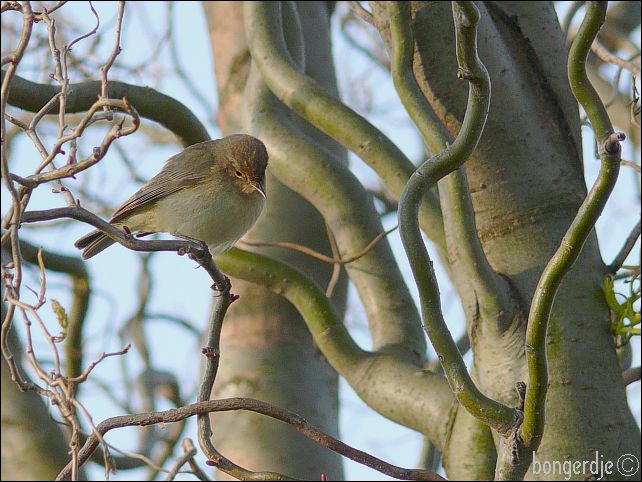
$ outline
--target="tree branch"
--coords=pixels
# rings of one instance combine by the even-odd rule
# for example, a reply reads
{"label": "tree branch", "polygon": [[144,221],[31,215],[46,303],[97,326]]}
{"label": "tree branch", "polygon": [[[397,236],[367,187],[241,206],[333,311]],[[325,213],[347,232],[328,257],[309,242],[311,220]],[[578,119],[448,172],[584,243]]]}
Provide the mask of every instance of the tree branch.
{"label": "tree branch", "polygon": [[[505,329],[512,323],[515,309],[511,300],[509,287],[505,280],[496,274],[491,267],[485,255],[477,233],[474,212],[468,188],[465,172],[461,167],[445,178],[439,191],[442,199],[442,209],[449,255],[452,263],[458,260],[473,284],[480,308],[486,317],[496,319],[499,325]],[[411,22],[411,5],[406,2],[390,2],[388,6],[390,22],[392,59],[391,71],[395,87],[407,111],[420,132],[427,149],[433,153],[438,153],[453,143],[453,139],[430,105],[420,89],[413,71],[414,39]],[[456,260],[451,257],[456,250],[458,256]]]}
{"label": "tree branch", "polygon": [[588,2],[586,15],[570,49],[568,60],[568,76],[573,93],[586,112],[595,132],[602,164],[598,177],[563,238],[560,246],[547,264],[536,287],[530,309],[526,339],[526,351],[528,367],[528,380],[524,410],[524,422],[520,430],[520,436],[525,445],[520,452],[520,463],[511,467],[507,466],[505,475],[509,480],[523,477],[542,438],[545,426],[546,397],[548,388],[548,363],[546,351],[546,333],[556,293],[563,279],[578,257],[587,238],[593,229],[615,185],[619,171],[621,147],[619,141],[623,140],[623,135],[614,133],[607,113],[597,93],[589,81],[586,72],[586,59],[591,46],[605,19],[607,2]]}
{"label": "tree branch", "polygon": [[[256,65],[250,71],[245,97],[245,125],[249,132],[263,140],[267,145],[271,160],[271,171],[285,184],[313,204],[332,228],[342,255],[359,251],[384,231],[380,219],[370,197],[354,174],[328,150],[322,149],[289,122],[290,111],[269,92]],[[420,325],[420,319],[407,287],[402,278],[388,242],[384,239],[364,256],[346,266],[346,270],[357,288],[361,299],[370,301],[364,303],[372,333],[374,350],[385,350],[420,366],[425,352],[425,344]],[[298,163],[291,163],[293,152],[297,157]]]}
{"label": "tree branch", "polygon": [[637,224],[627,238],[623,246],[612,262],[607,268],[607,273],[615,275],[622,266],[640,236],[641,232],[641,223],[639,220]]}
{"label": "tree branch", "polygon": [[[145,426],[162,423],[174,423],[195,415],[206,416],[210,413],[238,410],[246,410],[274,418],[290,425],[305,436],[321,445],[363,465],[395,478],[405,480],[426,480],[431,481],[444,479],[437,474],[429,470],[419,469],[406,469],[389,464],[365,452],[355,449],[323,432],[309,423],[301,417],[289,411],[258,400],[247,398],[231,398],[196,403],[175,409],[159,412],[151,412],[113,417],[101,422],[97,427],[97,432],[102,436],[114,429],[131,426]],[[99,439],[93,432],[80,451],[78,456],[80,465],[86,462],[91,453],[98,447]],[[273,476],[275,474],[258,472],[247,474],[252,476],[251,480],[289,480],[286,479],[260,478]],[[69,463],[59,474],[56,480],[67,480],[72,470]]]}
{"label": "tree branch", "polygon": [[[205,127],[198,118],[182,103],[151,88],[137,86],[117,81],[109,81],[109,93],[114,98],[121,98],[126,97],[142,117],[158,122],[176,135],[184,147],[211,139]],[[55,85],[39,84],[15,75],[11,78],[11,90],[8,97],[9,104],[31,112],[38,112],[58,93],[58,89]],[[73,113],[86,111],[94,104],[101,91],[102,81],[90,81],[69,85],[71,92],[67,95],[66,104],[66,112]],[[6,74],[4,69],[1,73],[3,83]]]}
{"label": "tree branch", "polygon": [[[390,191],[399,197],[415,166],[385,135],[366,120],[339,101],[330,96],[315,83],[300,72],[292,62],[281,34],[281,16],[279,2],[244,2],[244,17],[249,47],[253,58],[260,70],[264,80],[273,93],[290,108],[321,130],[347,148],[353,151],[375,170]],[[422,200],[422,225],[428,235],[440,249],[445,250],[443,223],[437,200],[432,193],[427,193]]]}
{"label": "tree branch", "polygon": [[[217,264],[230,276],[258,284],[286,298],[299,311],[319,348],[332,366],[340,373],[367,404],[390,419],[426,434],[441,449],[446,439],[445,418],[453,403],[453,396],[444,377],[424,370],[382,352],[370,353],[363,351],[353,340],[337,314],[335,308],[319,287],[305,275],[284,263],[262,255],[237,249],[233,249],[216,257]],[[392,399],[390,393],[396,394]]]}
{"label": "tree branch", "polygon": [[198,243],[186,240],[140,240],[129,234],[125,233],[84,208],[77,206],[75,207],[66,207],[37,211],[30,211],[23,213],[21,223],[28,223],[39,222],[63,218],[70,218],[87,223],[99,229],[112,239],[127,248],[136,251],[175,251],[180,255],[188,253],[194,254],[197,260],[210,276],[214,282],[214,286],[223,290],[229,282],[212,261],[210,253],[205,247]]}
{"label": "tree branch", "polygon": [[459,76],[469,81],[469,94],[468,103],[461,130],[455,142],[439,154],[422,164],[410,178],[399,203],[399,225],[403,244],[419,290],[424,326],[441,362],[453,392],[461,404],[474,416],[497,430],[501,434],[506,434],[521,421],[517,411],[483,395],[474,384],[444,320],[440,305],[439,290],[430,258],[421,237],[418,220],[419,208],[422,194],[439,180],[462,165],[475,148],[483,131],[490,97],[489,75],[477,56],[476,37],[479,12],[472,2],[455,2],[453,6],[457,44],[457,56],[460,69]]}

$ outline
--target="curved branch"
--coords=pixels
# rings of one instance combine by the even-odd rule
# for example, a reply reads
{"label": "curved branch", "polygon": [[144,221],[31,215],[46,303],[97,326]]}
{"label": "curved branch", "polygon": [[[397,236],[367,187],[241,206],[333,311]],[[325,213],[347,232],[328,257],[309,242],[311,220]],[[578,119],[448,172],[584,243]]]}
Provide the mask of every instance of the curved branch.
{"label": "curved branch", "polygon": [[446,438],[446,415],[454,402],[452,393],[444,377],[416,367],[386,353],[369,353],[362,350],[352,339],[332,304],[317,285],[308,277],[291,266],[262,255],[237,249],[233,249],[216,257],[217,264],[230,276],[258,284],[286,298],[299,311],[319,348],[329,362],[347,381],[368,405],[390,419],[426,434],[439,448],[443,448]]}
{"label": "curved branch", "polygon": [[367,354],[354,341],[341,320],[332,303],[312,280],[294,268],[274,259],[251,252],[234,248],[229,251],[216,257],[217,263],[222,269],[233,277],[261,284],[262,286],[283,296],[296,307],[304,319],[320,350],[337,371],[344,374],[354,371]]}
{"label": "curved branch", "polygon": [[[187,106],[176,100],[151,88],[137,86],[117,81],[109,81],[109,93],[112,98],[121,98],[126,97],[142,117],[155,121],[174,133],[185,147],[197,143],[211,139],[205,127]],[[11,88],[8,98],[9,104],[30,112],[39,112],[54,97],[58,94],[59,89],[56,85],[39,84],[15,75],[11,79]],[[83,112],[91,108],[100,92],[102,85],[101,81],[90,81],[69,85],[70,90],[66,98],[66,112],[71,113]],[[3,82],[6,74],[4,69],[1,74]],[[50,108],[55,108],[56,102]]]}
{"label": "curved branch", "polygon": [[[196,403],[178,408],[159,412],[150,412],[112,417],[100,423],[95,430],[103,436],[111,430],[124,427],[135,426],[145,426],[162,423],[174,423],[195,415],[204,415],[215,412],[221,412],[239,410],[245,410],[261,414],[281,421],[290,425],[306,437],[323,446],[363,465],[395,478],[405,480],[418,480],[437,481],[444,480],[441,476],[429,470],[419,469],[407,469],[395,466],[364,452],[354,448],[323,432],[298,415],[285,409],[257,400],[249,398],[230,398]],[[87,441],[78,454],[79,465],[85,463],[92,452],[98,447],[99,441],[94,432]],[[71,464],[67,465],[59,474],[56,480],[67,480],[71,473]],[[254,480],[276,480],[262,477],[271,473],[252,473]]]}
{"label": "curved branch", "polygon": [[[375,170],[387,187],[397,197],[401,195],[407,180],[414,170],[414,165],[385,135],[366,120],[339,101],[329,95],[314,82],[299,71],[290,59],[286,44],[281,34],[281,15],[279,2],[244,1],[244,18],[249,49],[266,83],[272,92],[290,108],[345,147],[353,151]],[[422,198],[422,226],[428,235],[439,248],[445,252],[445,244],[442,219],[437,198],[431,193],[427,192]]]}
{"label": "curved branch", "polygon": [[[11,247],[15,272],[11,283],[7,283],[7,290],[12,289],[18,297],[22,280],[22,270],[18,231],[19,223],[24,207],[21,201],[21,196],[16,189],[10,176],[7,152],[6,124],[5,120],[7,103],[12,92],[11,85],[17,69],[30,41],[35,20],[29,1],[19,8],[23,15],[23,25],[19,42],[15,50],[7,56],[10,64],[6,71],[2,71],[0,95],[0,172],[5,185],[11,196],[14,207],[7,222],[2,225],[7,228],[7,233],[11,240]],[[0,333],[0,349],[9,366],[12,379],[17,382],[21,390],[32,388],[36,386],[23,380],[19,372],[8,344],[7,339],[16,307],[12,302],[8,308],[2,322],[2,327]],[[3,278],[6,272],[3,263],[1,271]]]}
{"label": "curved branch", "polygon": [[[370,197],[354,174],[328,150],[322,149],[289,122],[290,111],[270,93],[262,79],[257,67],[253,65],[247,85],[245,96],[245,124],[249,132],[266,142],[271,160],[271,170],[283,183],[313,204],[331,227],[342,255],[359,251],[384,231],[380,219]],[[365,304],[373,339],[374,350],[384,350],[421,366],[426,347],[420,324],[420,318],[399,270],[388,241],[383,240],[364,256],[345,267]],[[296,164],[291,162],[293,155],[297,160]]]}
{"label": "curved branch", "polygon": [[[207,332],[207,343],[202,352],[205,357],[205,368],[198,393],[198,402],[206,402],[210,400],[212,389],[218,372],[220,357],[220,337],[224,318],[228,308],[234,300],[230,291],[229,283],[220,295],[215,295],[212,305]],[[198,437],[199,443],[204,454],[208,458],[208,462],[223,472],[237,479],[244,480],[292,480],[287,477],[277,473],[254,473],[234,463],[221,454],[213,445],[212,438],[211,421],[208,413],[202,413],[197,415]]]}
{"label": "curved branch", "polygon": [[[530,463],[533,453],[539,447],[545,426],[545,405],[548,386],[548,364],[546,352],[546,333],[555,296],[563,278],[577,259],[587,238],[593,229],[616,182],[620,166],[621,141],[624,135],[614,133],[606,109],[588,79],[585,67],[587,55],[593,42],[605,19],[607,2],[588,2],[586,15],[570,50],[568,60],[568,76],[573,93],[586,112],[594,129],[600,152],[601,168],[597,179],[563,238],[559,247],[543,271],[534,294],[530,309],[526,339],[526,351],[528,367],[528,383],[525,401],[524,422],[520,430],[525,446],[522,456]],[[512,478],[522,475],[528,467],[519,467],[518,475],[512,474]]]}
{"label": "curved branch", "polygon": [[455,2],[452,7],[455,21],[457,56],[460,68],[459,76],[469,81],[469,95],[467,108],[459,135],[453,144],[441,153],[422,164],[410,178],[399,203],[399,225],[403,244],[419,290],[424,326],[441,362],[453,392],[461,404],[474,416],[505,435],[521,421],[518,412],[483,395],[474,384],[444,320],[440,304],[439,290],[430,258],[421,237],[418,220],[419,208],[422,194],[442,178],[462,165],[475,148],[483,131],[487,115],[490,96],[489,75],[477,56],[476,36],[479,13],[472,2]]}
{"label": "curved branch", "polygon": [[[500,317],[499,324],[506,329],[512,321],[514,311],[511,300],[509,287],[505,280],[494,272],[487,259],[478,236],[473,209],[465,173],[462,167],[446,177],[440,190],[446,235],[449,252],[456,250],[463,269],[472,282],[483,314],[493,318]],[[391,71],[395,88],[407,111],[422,135],[426,147],[433,153],[439,152],[454,142],[452,137],[437,116],[420,89],[413,71],[414,39],[411,22],[411,5],[407,2],[390,2],[388,6],[390,22],[391,44]]]}

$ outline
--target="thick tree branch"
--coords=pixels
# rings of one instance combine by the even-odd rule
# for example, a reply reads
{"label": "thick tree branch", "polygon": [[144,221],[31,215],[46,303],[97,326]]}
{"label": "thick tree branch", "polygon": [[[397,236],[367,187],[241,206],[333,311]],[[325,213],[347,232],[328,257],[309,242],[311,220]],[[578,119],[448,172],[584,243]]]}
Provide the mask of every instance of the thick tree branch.
{"label": "thick tree branch", "polygon": [[[109,81],[109,93],[112,98],[127,98],[141,116],[159,123],[175,134],[180,140],[184,147],[211,139],[205,127],[197,117],[182,103],[151,88],[137,86],[117,81]],[[54,85],[39,84],[14,75],[11,79],[11,90],[8,97],[9,104],[31,112],[38,112],[54,97],[58,94],[58,87]],[[68,86],[71,90],[66,99],[66,113],[74,113],[86,111],[96,102],[97,96],[101,93],[102,81],[89,81]],[[3,83],[6,74],[3,69],[2,74]]]}
{"label": "thick tree branch", "polygon": [[627,386],[630,384],[640,380],[642,375],[642,369],[639,365],[638,367],[633,367],[623,371],[622,374],[624,385]]}
{"label": "thick tree branch", "polygon": [[[321,148],[289,121],[290,111],[269,92],[257,67],[253,65],[246,89],[245,102],[245,124],[249,132],[263,140],[267,145],[271,160],[271,171],[285,184],[313,204],[332,228],[342,257],[359,251],[384,231],[381,222],[370,197],[354,174],[328,150]],[[407,287],[402,278],[388,242],[384,239],[364,256],[345,267],[364,302],[373,338],[374,350],[382,350],[421,366],[426,348],[420,325],[420,319]],[[294,40],[289,39],[288,44],[295,49]],[[297,163],[291,163],[293,154],[297,159]]]}
{"label": "thick tree branch", "polygon": [[[358,155],[377,172],[390,191],[399,196],[415,166],[388,138],[365,119],[329,95],[315,83],[299,71],[292,62],[281,33],[281,15],[279,2],[244,2],[244,17],[249,46],[253,59],[257,64],[266,83],[273,93],[289,107],[331,137]],[[422,227],[439,248],[445,251],[445,244],[442,219],[437,200],[432,193],[427,192],[422,201]]]}
{"label": "thick tree branch", "polygon": [[[259,284],[284,297],[293,304],[303,317],[319,348],[331,364],[350,384],[363,400],[386,417],[427,434],[439,448],[443,447],[445,439],[445,419],[454,399],[444,377],[415,367],[383,353],[368,353],[360,349],[353,340],[338,316],[332,304],[317,285],[306,276],[295,269],[281,262],[258,254],[234,249],[216,257],[217,264],[231,276]],[[396,397],[390,398],[392,392]]]}

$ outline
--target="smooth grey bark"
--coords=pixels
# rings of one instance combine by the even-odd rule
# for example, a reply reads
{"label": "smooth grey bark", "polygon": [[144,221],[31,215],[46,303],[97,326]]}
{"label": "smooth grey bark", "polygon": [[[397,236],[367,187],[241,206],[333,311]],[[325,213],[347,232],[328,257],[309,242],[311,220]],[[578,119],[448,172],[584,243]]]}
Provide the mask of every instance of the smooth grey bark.
{"label": "smooth grey bark", "polygon": [[[247,396],[267,401],[295,412],[333,436],[338,437],[338,376],[314,346],[310,334],[297,311],[288,301],[256,285],[233,279],[233,291],[242,297],[230,309],[223,328],[221,365],[214,391],[216,397]],[[215,445],[229,458],[249,469],[276,471],[305,479],[318,479],[323,472],[332,480],[343,479],[342,464],[340,457],[304,437],[285,424],[255,414],[240,412],[213,417]],[[250,60],[245,39],[240,2],[205,2],[204,6],[213,46],[220,106],[218,120],[224,134],[246,131],[240,119],[240,108]],[[267,187],[268,195],[267,209],[246,239],[259,242],[284,241],[299,243],[331,256],[325,225],[321,216],[312,205],[282,184],[273,175],[268,175]],[[331,92],[337,93],[329,38],[329,13],[324,2],[304,2],[297,5],[301,22],[307,27],[305,38],[306,54],[316,60],[308,64],[307,73]],[[307,273],[321,286],[327,286],[332,270],[331,266],[295,251],[278,248],[252,248],[293,265]],[[346,152],[329,138],[299,119],[299,127],[325,147],[347,162]],[[340,311],[344,312],[347,292],[346,276],[341,276],[333,298]]]}
{"label": "smooth grey bark", "polygon": [[[491,76],[492,94],[489,118],[478,149],[466,165],[479,236],[492,268],[510,280],[526,313],[541,272],[563,237],[587,191],[583,177],[578,108],[566,81],[566,47],[552,3],[537,2],[480,2],[479,53]],[[588,460],[597,451],[607,460],[616,461],[622,453],[640,454],[640,435],[627,403],[609,322],[609,313],[602,290],[605,267],[601,259],[596,237],[592,235],[558,293],[549,330],[550,389],[548,393],[546,431],[537,456],[538,460]],[[415,72],[424,94],[452,134],[457,134],[466,104],[466,83],[458,82],[451,8],[446,2],[413,2],[413,22],[416,39]],[[454,281],[465,305],[474,358],[473,373],[483,392],[505,402],[515,399],[514,383],[524,378],[523,327],[517,324],[505,332],[496,332],[489,321],[475,317],[475,298],[466,280],[457,276],[456,260],[453,262]],[[480,457],[477,466],[471,466],[471,452],[460,448],[474,446],[474,431],[463,430],[459,423],[470,425],[466,417],[456,417],[446,458],[449,477],[479,478],[485,471],[485,459]],[[387,9],[378,2],[371,2],[376,21],[387,43]]]}

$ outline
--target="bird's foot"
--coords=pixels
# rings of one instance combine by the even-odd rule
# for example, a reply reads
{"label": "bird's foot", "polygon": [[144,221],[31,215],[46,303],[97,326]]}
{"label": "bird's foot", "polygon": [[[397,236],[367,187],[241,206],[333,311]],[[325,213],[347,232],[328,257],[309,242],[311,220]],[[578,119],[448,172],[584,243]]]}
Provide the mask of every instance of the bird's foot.
{"label": "bird's foot", "polygon": [[197,239],[182,235],[174,234],[175,237],[185,240],[198,245],[198,248],[195,249],[191,246],[182,247],[176,252],[181,256],[187,254],[189,258],[198,262],[202,265],[204,260],[209,256],[211,256],[209,249],[206,243]]}

